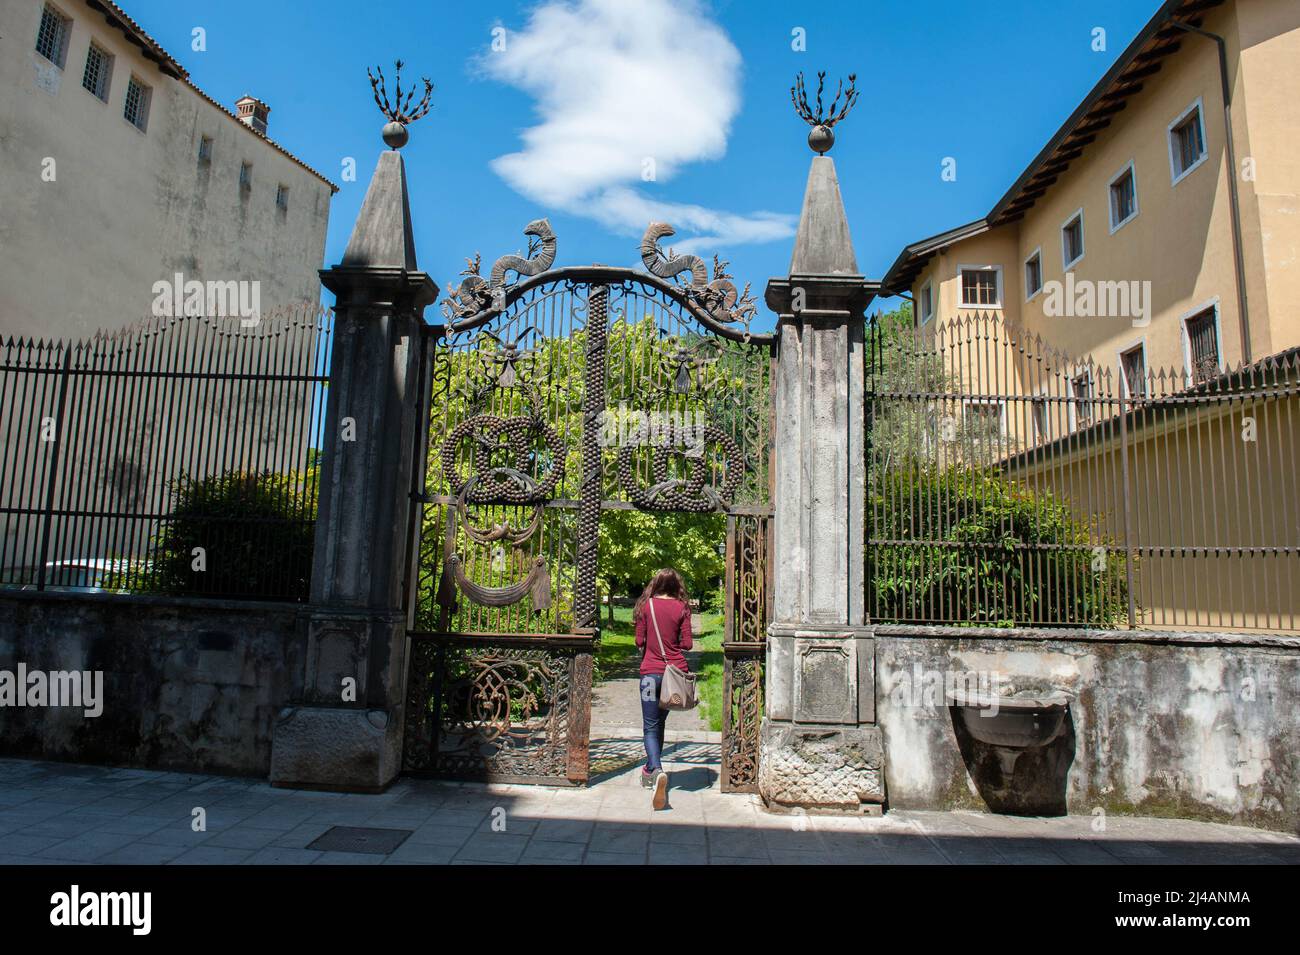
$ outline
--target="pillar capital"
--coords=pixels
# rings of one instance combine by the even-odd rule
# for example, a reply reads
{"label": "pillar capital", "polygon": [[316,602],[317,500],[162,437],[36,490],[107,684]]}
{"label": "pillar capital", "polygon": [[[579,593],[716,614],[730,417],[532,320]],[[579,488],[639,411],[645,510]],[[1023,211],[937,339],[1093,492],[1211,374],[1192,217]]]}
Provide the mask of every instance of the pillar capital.
{"label": "pillar capital", "polygon": [[355,309],[375,308],[410,312],[418,316],[423,308],[435,302],[440,290],[436,283],[423,271],[408,271],[402,268],[337,265],[319,272],[321,283],[336,296],[336,311]]}

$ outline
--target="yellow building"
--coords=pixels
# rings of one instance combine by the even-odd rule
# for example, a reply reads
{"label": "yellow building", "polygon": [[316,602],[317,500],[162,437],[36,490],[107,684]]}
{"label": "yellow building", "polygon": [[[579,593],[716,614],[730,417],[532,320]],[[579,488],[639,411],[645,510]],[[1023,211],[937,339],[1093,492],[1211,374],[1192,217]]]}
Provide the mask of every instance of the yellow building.
{"label": "yellow building", "polygon": [[[1067,502],[1087,533],[1100,573],[1115,575],[1104,555],[1118,555],[1124,579],[1104,581],[1129,595],[1129,625],[1213,629],[1295,629],[1300,623],[1300,483],[1300,310],[1300,99],[1300,4],[1292,0],[1168,0],[986,217],[904,248],[882,282],[883,294],[911,292],[916,336],[894,347],[937,358],[942,383],[874,397],[879,404],[913,401],[928,418],[921,452],[941,468],[956,463],[994,468],[1033,491]],[[1031,577],[1048,552],[1036,541],[1022,541]]]}
{"label": "yellow building", "polygon": [[1300,344],[1300,153],[1299,109],[1300,5],[1291,0],[1167,0],[986,217],[904,248],[881,283],[887,291],[911,291],[920,325],[977,311],[994,312],[1066,354],[1087,358],[1138,386],[1143,374],[1162,367],[1184,370],[1191,383]]}

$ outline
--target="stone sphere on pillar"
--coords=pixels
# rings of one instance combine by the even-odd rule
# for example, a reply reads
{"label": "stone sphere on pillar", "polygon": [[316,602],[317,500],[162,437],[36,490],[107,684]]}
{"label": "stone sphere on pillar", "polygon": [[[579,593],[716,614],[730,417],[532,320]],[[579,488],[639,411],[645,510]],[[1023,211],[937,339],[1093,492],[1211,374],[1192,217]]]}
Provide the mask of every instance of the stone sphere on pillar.
{"label": "stone sphere on pillar", "polygon": [[401,122],[391,121],[383,127],[382,138],[389,147],[395,150],[402,148],[409,141],[409,134],[406,128]]}
{"label": "stone sphere on pillar", "polygon": [[813,127],[810,132],[808,138],[809,147],[819,154],[824,154],[831,149],[834,144],[835,138],[832,130],[829,126],[820,124]]}

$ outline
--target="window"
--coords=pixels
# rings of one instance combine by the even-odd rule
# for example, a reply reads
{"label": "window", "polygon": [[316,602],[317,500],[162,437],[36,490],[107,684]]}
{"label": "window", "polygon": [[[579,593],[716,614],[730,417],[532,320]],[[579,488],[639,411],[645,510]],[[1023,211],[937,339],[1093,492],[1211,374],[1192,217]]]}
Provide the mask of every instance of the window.
{"label": "window", "polygon": [[988,453],[995,449],[1003,434],[1003,406],[999,401],[967,401],[963,406],[964,430],[964,437],[969,440],[972,450],[978,453]]}
{"label": "window", "polygon": [[1189,368],[1193,384],[1200,384],[1218,376],[1220,368],[1220,358],[1218,336],[1217,307],[1213,305],[1184,320],[1185,324],[1188,352]]}
{"label": "window", "polygon": [[1024,261],[1026,301],[1030,300],[1040,292],[1043,286],[1041,260],[1041,248],[1036,250]]}
{"label": "window", "polygon": [[202,136],[200,140],[198,152],[198,163],[201,165],[208,165],[211,163],[213,143],[213,139],[208,136]]}
{"label": "window", "polygon": [[1091,424],[1093,419],[1092,398],[1093,400],[1091,374],[1088,370],[1071,379],[1071,390],[1075,415],[1075,422],[1077,427],[1082,427]]}
{"label": "window", "polygon": [[1001,308],[1001,268],[994,266],[959,266],[960,292],[960,307],[982,307]]}
{"label": "window", "polygon": [[1036,397],[1031,400],[1031,411],[1036,434],[1041,441],[1048,438],[1048,422],[1047,418],[1048,406],[1046,397]]}
{"label": "window", "polygon": [[1112,179],[1109,186],[1110,200],[1110,230],[1112,234],[1138,214],[1134,166],[1132,161]]}
{"label": "window", "polygon": [[277,186],[276,199],[276,205],[278,209],[287,211],[289,187],[283,184]]}
{"label": "window", "polygon": [[1202,162],[1207,157],[1200,98],[1194,103],[1169,126],[1169,142],[1172,182],[1176,184]]}
{"label": "window", "polygon": [[151,94],[151,89],[132,75],[128,81],[125,100],[124,116],[130,123],[143,132],[147,127],[149,109]]}
{"label": "window", "polygon": [[1083,212],[1081,208],[1062,225],[1062,246],[1063,268],[1068,269],[1078,262],[1084,256]]}
{"label": "window", "polygon": [[36,52],[60,68],[65,66],[68,41],[71,30],[71,19],[64,16],[48,4],[43,7],[35,48]]}
{"label": "window", "polygon": [[1120,358],[1123,384],[1127,394],[1131,397],[1144,397],[1147,393],[1147,386],[1144,344],[1139,344],[1119,354]]}
{"label": "window", "polygon": [[239,186],[241,190],[247,192],[251,189],[252,164],[244,161],[241,165],[239,177]]}
{"label": "window", "polygon": [[933,318],[933,292],[932,283],[928,281],[920,291],[918,305],[921,324],[924,324]]}
{"label": "window", "polygon": [[93,43],[88,48],[83,79],[83,87],[105,103],[108,99],[109,83],[112,68],[113,57]]}

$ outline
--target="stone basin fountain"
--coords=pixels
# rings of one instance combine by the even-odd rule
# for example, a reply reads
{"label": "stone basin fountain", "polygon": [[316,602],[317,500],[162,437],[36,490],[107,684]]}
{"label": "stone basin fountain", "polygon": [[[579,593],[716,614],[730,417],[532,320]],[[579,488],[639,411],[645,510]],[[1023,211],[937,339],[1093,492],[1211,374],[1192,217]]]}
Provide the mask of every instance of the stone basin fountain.
{"label": "stone basin fountain", "polygon": [[959,712],[962,725],[972,738],[993,748],[1006,780],[1011,780],[1018,759],[1026,750],[1049,745],[1061,735],[1070,703],[1070,697],[1062,691],[1048,691],[1031,695],[1027,693],[1002,695],[990,693],[948,695],[948,703]]}

